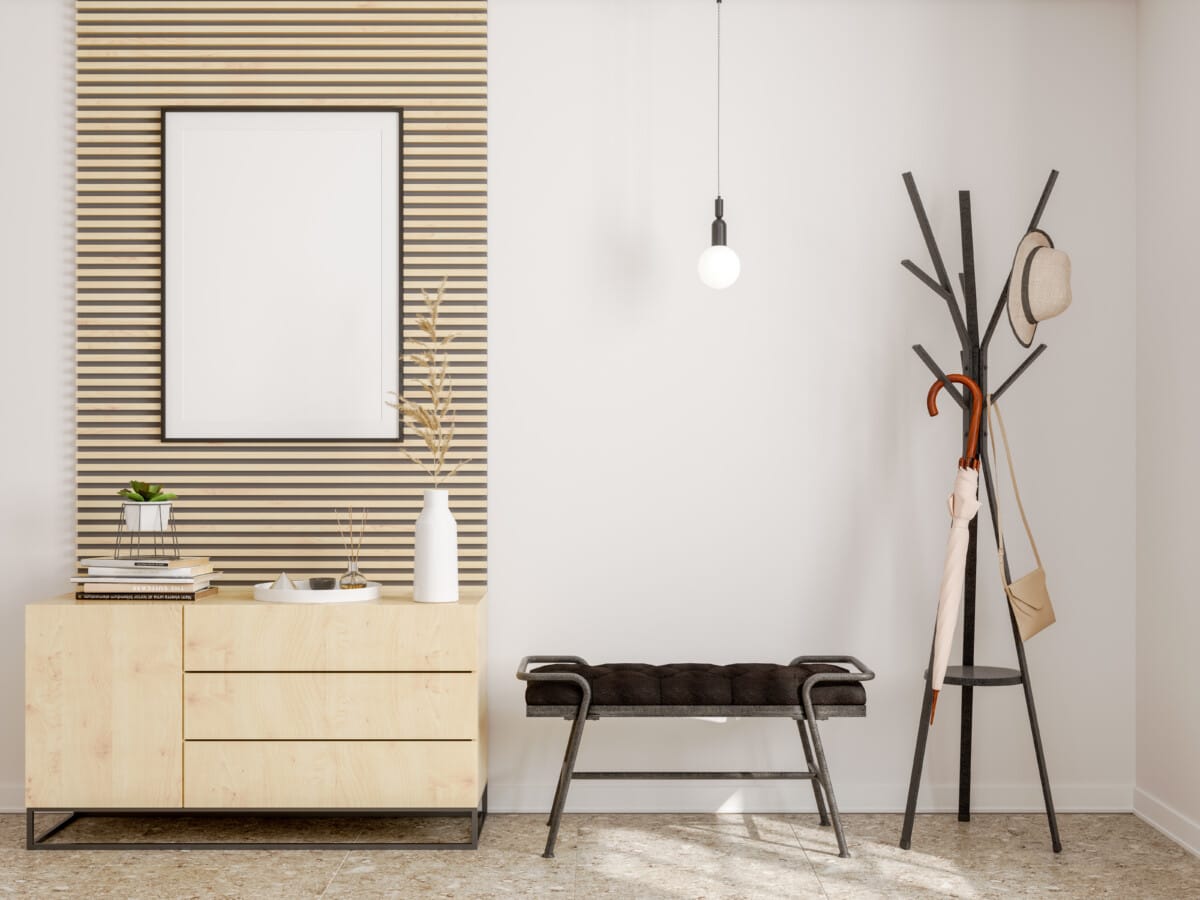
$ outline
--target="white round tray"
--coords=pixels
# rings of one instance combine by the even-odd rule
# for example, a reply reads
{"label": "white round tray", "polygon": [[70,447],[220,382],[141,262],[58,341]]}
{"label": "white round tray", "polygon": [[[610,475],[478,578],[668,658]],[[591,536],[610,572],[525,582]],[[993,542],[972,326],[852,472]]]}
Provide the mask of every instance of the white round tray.
{"label": "white round tray", "polygon": [[254,585],[254,600],[266,602],[313,604],[327,604],[371,601],[380,599],[382,584],[371,581],[363,588],[345,590],[338,588],[323,590],[310,589],[308,579],[293,581],[296,589],[282,590],[273,589],[273,582],[258,583]]}

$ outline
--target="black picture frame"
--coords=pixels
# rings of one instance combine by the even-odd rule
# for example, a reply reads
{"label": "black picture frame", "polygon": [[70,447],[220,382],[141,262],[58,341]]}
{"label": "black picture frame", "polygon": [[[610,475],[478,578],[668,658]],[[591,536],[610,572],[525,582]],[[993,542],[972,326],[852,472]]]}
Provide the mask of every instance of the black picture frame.
{"label": "black picture frame", "polygon": [[399,242],[397,257],[398,350],[396,363],[398,388],[403,391],[404,377],[404,317],[405,313],[404,228],[405,155],[404,106],[283,106],[273,105],[228,107],[195,105],[191,106],[165,106],[160,108],[159,250],[160,292],[160,415],[159,438],[162,443],[228,443],[333,444],[352,443],[379,444],[404,443],[404,421],[396,414],[396,437],[171,437],[167,435],[167,288],[166,280],[167,244],[167,118],[169,114],[190,113],[304,113],[395,113],[398,118],[398,173],[397,233]]}

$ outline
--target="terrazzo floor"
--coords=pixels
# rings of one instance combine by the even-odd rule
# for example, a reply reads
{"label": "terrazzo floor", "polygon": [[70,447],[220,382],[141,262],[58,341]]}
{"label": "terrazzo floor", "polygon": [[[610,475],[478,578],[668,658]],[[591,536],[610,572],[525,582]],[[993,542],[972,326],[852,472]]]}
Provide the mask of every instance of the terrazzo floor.
{"label": "terrazzo floor", "polygon": [[[901,822],[899,815],[844,815],[852,859],[838,859],[833,835],[810,815],[577,815],[565,816],[556,859],[543,860],[544,817],[527,815],[491,815],[477,851],[25,851],[23,816],[0,815],[0,897],[155,898],[483,898],[501,897],[738,898],[1041,898],[1200,898],[1200,860],[1131,815],[1061,815],[1063,853],[1050,853],[1044,818],[1036,815],[978,815],[972,823],[960,825],[952,815],[919,816],[911,852],[896,848]],[[78,822],[73,833],[94,840],[343,840],[352,835],[362,839],[457,840],[459,824],[450,821],[97,819]]]}

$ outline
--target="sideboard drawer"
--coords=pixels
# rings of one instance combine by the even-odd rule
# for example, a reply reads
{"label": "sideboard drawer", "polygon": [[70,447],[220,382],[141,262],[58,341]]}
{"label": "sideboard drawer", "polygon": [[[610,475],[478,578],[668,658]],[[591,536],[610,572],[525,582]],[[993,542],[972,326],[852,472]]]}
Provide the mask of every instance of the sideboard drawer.
{"label": "sideboard drawer", "polygon": [[377,740],[381,739],[468,740],[477,737],[479,725],[477,676],[470,673],[188,673],[184,677],[184,735],[186,739],[263,740]]}
{"label": "sideboard drawer", "polygon": [[479,779],[479,746],[477,741],[187,741],[184,746],[184,803],[189,808],[230,808],[234,809],[317,808],[474,808],[479,802],[482,786]]}
{"label": "sideboard drawer", "polygon": [[184,668],[189,671],[473,671],[478,668],[479,604],[421,604],[409,602],[308,605],[251,603],[197,603],[184,609]]}

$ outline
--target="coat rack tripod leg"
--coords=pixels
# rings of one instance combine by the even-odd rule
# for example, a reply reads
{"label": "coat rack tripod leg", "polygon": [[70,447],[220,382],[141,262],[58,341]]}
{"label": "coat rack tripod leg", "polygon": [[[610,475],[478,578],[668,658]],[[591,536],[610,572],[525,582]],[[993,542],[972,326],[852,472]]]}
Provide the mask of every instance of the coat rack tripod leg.
{"label": "coat rack tripod leg", "polygon": [[[904,820],[900,845],[902,849],[910,849],[915,817],[915,812],[928,736],[932,706],[931,680],[933,665],[933,650],[931,645],[929,664],[925,673],[922,702]],[[965,414],[969,414],[970,406],[956,385],[949,381],[945,373],[922,345],[918,344],[911,348],[938,380],[944,384],[947,391],[963,410]]]}
{"label": "coat rack tripod leg", "polygon": [[[1015,616],[1010,606],[1009,611],[1010,623],[1015,644],[1022,686],[1027,710],[1051,839],[1053,852],[1060,853],[1062,848],[1041,735],[1023,642]],[[981,448],[980,458],[988,495],[988,502],[994,538],[999,547],[999,535],[990,460],[986,448]],[[1002,561],[1005,580],[1011,584],[1012,578],[1006,554]],[[1015,380],[1019,371],[1009,380]]]}
{"label": "coat rack tripod leg", "polygon": [[[1060,853],[1062,848],[1033,692],[1024,646],[1016,619],[1010,606],[1009,617],[1021,678],[1021,683],[1027,710],[1051,839],[1053,852]],[[991,462],[987,447],[981,439],[980,458],[988,500],[988,505],[995,544],[999,547],[999,536]],[[997,399],[1020,378],[1048,347],[1043,343],[1027,356],[992,395],[993,400]],[[1031,227],[1035,227],[1057,175],[1056,171],[1051,174]],[[1003,560],[1003,573],[1007,582],[1011,583],[1012,578],[1007,555]]]}
{"label": "coat rack tripod leg", "polygon": [[933,656],[931,651],[929,663],[925,674],[923,696],[916,742],[900,842],[901,849],[910,850],[915,817],[915,812],[928,736],[932,706],[932,693],[930,681],[932,676]]}

